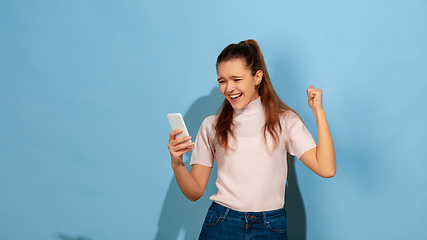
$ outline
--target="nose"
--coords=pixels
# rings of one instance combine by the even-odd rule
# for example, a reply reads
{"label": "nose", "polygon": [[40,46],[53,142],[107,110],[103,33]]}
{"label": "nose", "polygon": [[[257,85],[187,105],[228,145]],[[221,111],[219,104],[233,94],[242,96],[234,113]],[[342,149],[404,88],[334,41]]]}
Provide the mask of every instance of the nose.
{"label": "nose", "polygon": [[227,81],[226,86],[226,90],[225,88],[226,93],[232,93],[230,92],[234,91],[235,87],[234,81]]}

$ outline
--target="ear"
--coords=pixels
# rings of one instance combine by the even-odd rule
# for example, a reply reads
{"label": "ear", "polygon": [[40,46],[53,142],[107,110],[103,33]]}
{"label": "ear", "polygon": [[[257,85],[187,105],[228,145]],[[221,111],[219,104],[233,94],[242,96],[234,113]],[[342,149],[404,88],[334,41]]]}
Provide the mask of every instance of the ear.
{"label": "ear", "polygon": [[255,83],[257,86],[261,83],[263,76],[263,72],[262,70],[258,70],[255,74]]}

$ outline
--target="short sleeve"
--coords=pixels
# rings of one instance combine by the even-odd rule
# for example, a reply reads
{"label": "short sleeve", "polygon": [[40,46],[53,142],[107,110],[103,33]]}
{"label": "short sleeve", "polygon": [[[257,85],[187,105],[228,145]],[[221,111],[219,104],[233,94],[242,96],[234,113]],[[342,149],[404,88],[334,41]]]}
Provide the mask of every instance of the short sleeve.
{"label": "short sleeve", "polygon": [[311,149],[317,147],[317,145],[312,136],[303,122],[298,115],[293,113],[287,115],[285,119],[286,121],[286,130],[288,135],[287,142],[287,149],[290,154],[295,156],[299,158],[306,152]]}
{"label": "short sleeve", "polygon": [[199,130],[196,138],[193,152],[191,158],[190,165],[198,164],[210,167],[214,167],[215,153],[215,149],[213,129],[213,122],[215,115],[205,118]]}

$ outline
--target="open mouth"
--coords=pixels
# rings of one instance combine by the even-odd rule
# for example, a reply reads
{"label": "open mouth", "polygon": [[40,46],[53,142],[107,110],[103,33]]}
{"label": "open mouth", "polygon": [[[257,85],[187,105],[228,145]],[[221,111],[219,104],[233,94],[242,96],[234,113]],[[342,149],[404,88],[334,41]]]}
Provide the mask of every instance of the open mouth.
{"label": "open mouth", "polygon": [[238,101],[241,97],[243,94],[241,93],[239,94],[229,95],[231,100],[234,101]]}

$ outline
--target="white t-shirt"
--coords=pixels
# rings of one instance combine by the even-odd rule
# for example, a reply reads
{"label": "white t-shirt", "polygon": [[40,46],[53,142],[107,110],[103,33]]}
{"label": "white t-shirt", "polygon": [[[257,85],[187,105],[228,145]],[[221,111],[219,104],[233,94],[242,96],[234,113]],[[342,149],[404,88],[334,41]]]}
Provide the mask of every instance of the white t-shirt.
{"label": "white t-shirt", "polygon": [[215,138],[215,123],[216,115],[209,116],[203,122],[199,130],[192,155],[190,165],[197,164],[212,167],[216,158],[218,168],[216,184],[218,192],[209,198],[222,205],[235,210],[245,212],[257,212],[275,210],[284,207],[287,172],[287,152],[299,158],[307,151],[317,146],[308,130],[297,114],[288,111],[281,116],[282,129],[279,146],[274,150],[274,142],[267,131],[267,147],[264,143],[263,128],[265,121],[264,113],[260,98],[251,102],[243,109],[234,111],[235,134],[236,140],[230,140],[230,149],[226,152],[217,142]]}

